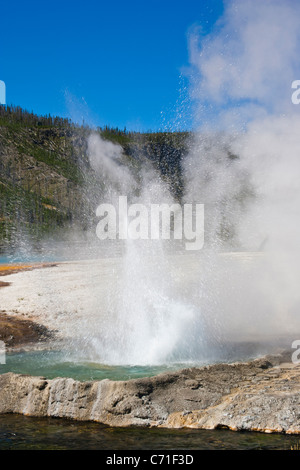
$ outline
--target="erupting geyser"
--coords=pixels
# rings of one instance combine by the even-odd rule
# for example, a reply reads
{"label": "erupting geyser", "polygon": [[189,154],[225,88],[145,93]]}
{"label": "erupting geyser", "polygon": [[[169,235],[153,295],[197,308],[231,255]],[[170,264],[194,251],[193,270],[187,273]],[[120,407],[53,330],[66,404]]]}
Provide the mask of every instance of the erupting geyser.
{"label": "erupting geyser", "polygon": [[[260,339],[299,331],[300,296],[298,286],[300,271],[299,243],[300,171],[299,110],[291,103],[291,84],[300,74],[298,65],[299,33],[297,21],[299,6],[292,2],[276,2],[245,1],[236,3],[228,2],[224,15],[215,31],[203,40],[192,33],[190,43],[192,97],[199,103],[197,117],[201,125],[190,144],[190,150],[182,165],[185,186],[181,203],[203,203],[205,207],[205,248],[198,252],[186,253],[164,249],[168,242],[153,240],[127,240],[120,272],[106,292],[108,310],[89,334],[89,346],[103,362],[141,364],[197,360],[219,355],[225,342]],[[91,135],[89,146],[91,164],[110,181],[103,199],[110,203],[125,194],[131,201],[146,204],[176,202],[168,188],[154,172],[147,169],[138,183],[130,171],[118,163],[122,149]],[[224,255],[231,251],[243,251],[245,255]],[[263,256],[253,255],[263,249]]]}

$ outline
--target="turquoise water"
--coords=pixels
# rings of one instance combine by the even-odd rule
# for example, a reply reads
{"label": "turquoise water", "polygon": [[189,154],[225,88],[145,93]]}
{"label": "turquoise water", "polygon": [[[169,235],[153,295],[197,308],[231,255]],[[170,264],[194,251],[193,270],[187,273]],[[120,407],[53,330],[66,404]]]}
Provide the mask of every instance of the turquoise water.
{"label": "turquoise water", "polygon": [[6,353],[6,364],[0,364],[0,373],[12,372],[32,375],[37,376],[44,376],[50,379],[57,377],[70,377],[77,380],[84,381],[108,379],[115,380],[127,380],[142,377],[153,376],[163,372],[181,369],[191,364],[177,364],[154,366],[138,366],[134,365],[122,366],[113,366],[81,360],[77,360],[72,356],[60,351],[29,351],[31,352]]}
{"label": "turquoise water", "polygon": [[136,378],[153,376],[164,372],[180,370],[185,368],[196,367],[200,367],[217,363],[228,363],[246,361],[262,356],[271,351],[260,349],[260,354],[257,355],[258,345],[250,343],[248,344],[240,343],[242,344],[225,345],[220,349],[219,354],[215,353],[215,357],[202,357],[201,360],[184,362],[173,362],[165,364],[153,365],[112,365],[96,362],[86,359],[80,355],[80,349],[74,352],[69,351],[63,348],[59,349],[35,350],[20,352],[6,352],[6,364],[0,364],[0,374],[11,372],[39,376],[44,376],[50,379],[58,377],[70,377],[76,380],[85,381],[109,379],[114,380],[127,380]]}
{"label": "turquoise water", "polygon": [[96,259],[110,257],[118,257],[123,253],[124,249],[123,244],[115,241],[116,240],[108,240],[104,248],[97,238],[92,244],[90,241],[72,241],[72,243],[54,240],[56,241],[44,243],[34,247],[29,244],[17,249],[6,250],[0,254],[0,264],[20,263],[47,262],[71,261],[83,259]]}
{"label": "turquoise water", "polygon": [[6,352],[6,364],[0,364],[0,374],[11,372],[36,376],[43,376],[50,379],[58,377],[69,377],[81,381],[101,380],[105,379],[118,380],[127,380],[137,378],[153,376],[165,372],[177,371],[185,368],[196,367],[200,367],[217,363],[228,363],[252,359],[251,350],[246,349],[234,349],[218,359],[204,358],[200,361],[181,362],[156,365],[112,365],[95,362],[82,358],[78,352],[73,353],[63,350],[34,350],[22,352]]}
{"label": "turquoise water", "polygon": [[65,259],[61,257],[62,258],[57,258],[52,256],[51,254],[39,253],[14,253],[10,254],[1,254],[0,257],[0,264],[4,264],[27,263],[38,263],[45,262],[64,261]]}

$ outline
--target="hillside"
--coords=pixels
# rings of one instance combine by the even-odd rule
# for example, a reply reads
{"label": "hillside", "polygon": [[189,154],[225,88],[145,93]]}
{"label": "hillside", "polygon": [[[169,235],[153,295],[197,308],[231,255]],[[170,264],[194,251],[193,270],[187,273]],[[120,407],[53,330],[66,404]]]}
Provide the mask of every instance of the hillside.
{"label": "hillside", "polygon": [[75,226],[85,232],[93,222],[95,208],[101,201],[101,189],[103,182],[98,179],[90,166],[87,151],[87,139],[91,132],[98,132],[102,138],[117,143],[122,146],[124,153],[123,164],[131,166],[135,171],[139,171],[143,161],[151,162],[159,171],[161,175],[168,183],[174,195],[180,197],[182,187],[180,162],[186,150],[188,133],[154,133],[140,134],[108,128],[92,130],[87,126],[79,126],[66,119],[48,116],[38,116],[16,107],[0,106],[0,250],[4,251],[18,246],[22,238],[26,237],[36,241],[47,235]]}

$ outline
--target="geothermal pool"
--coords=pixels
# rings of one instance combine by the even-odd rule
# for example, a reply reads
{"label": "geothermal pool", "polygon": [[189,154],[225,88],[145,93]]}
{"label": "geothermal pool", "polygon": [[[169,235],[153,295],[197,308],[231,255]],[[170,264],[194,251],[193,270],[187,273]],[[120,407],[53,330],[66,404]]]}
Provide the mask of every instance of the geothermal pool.
{"label": "geothermal pool", "polygon": [[[128,380],[137,378],[154,376],[164,372],[178,371],[185,368],[194,367],[199,367],[219,362],[226,363],[241,361],[247,361],[261,355],[265,352],[270,351],[270,347],[255,343],[247,343],[249,344],[227,345],[227,351],[218,358],[186,362],[187,363],[168,363],[157,365],[110,365],[77,358],[77,357],[63,350],[46,350],[48,349],[11,352],[6,354],[6,364],[0,364],[0,374],[11,372],[31,375],[34,376],[44,376],[50,379],[58,377],[69,377],[81,381],[88,381],[108,379],[113,380]],[[259,349],[262,354],[256,354]]]}
{"label": "geothermal pool", "polygon": [[81,381],[87,381],[108,379],[115,380],[127,380],[137,378],[153,376],[166,371],[176,370],[183,367],[183,364],[166,364],[158,366],[154,365],[144,366],[125,365],[121,366],[96,363],[82,360],[80,361],[74,357],[70,356],[63,351],[54,351],[45,350],[41,351],[31,351],[12,353],[6,354],[6,364],[0,366],[0,373],[10,372],[26,374],[36,376],[44,376],[50,379],[58,377],[69,377]]}

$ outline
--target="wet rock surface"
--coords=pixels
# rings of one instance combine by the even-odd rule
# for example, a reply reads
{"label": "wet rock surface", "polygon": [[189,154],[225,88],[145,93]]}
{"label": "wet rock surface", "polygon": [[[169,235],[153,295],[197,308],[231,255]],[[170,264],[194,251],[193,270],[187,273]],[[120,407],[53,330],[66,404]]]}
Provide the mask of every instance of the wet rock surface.
{"label": "wet rock surface", "polygon": [[121,381],[113,381],[106,379],[101,381],[81,382],[68,378],[58,378],[49,380],[44,377],[35,377],[10,373],[0,375],[0,413],[19,413],[31,416],[45,416],[70,418],[80,420],[95,421],[112,426],[155,426],[173,428],[186,427],[204,429],[226,428],[234,430],[252,430],[266,432],[300,433],[300,366],[292,364],[290,351],[274,356],[270,356],[245,363],[211,365],[206,367],[184,369],[174,373],[164,373],[155,377]]}

